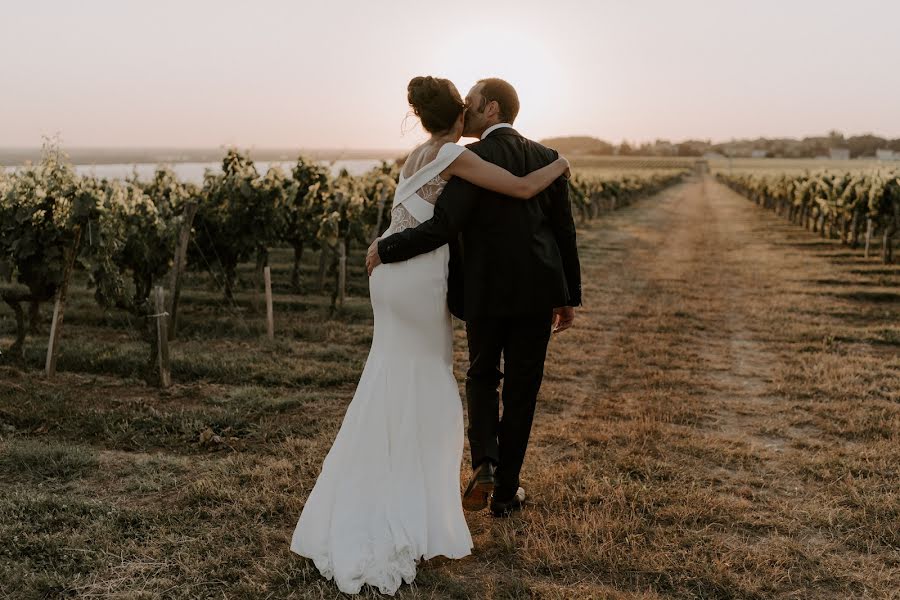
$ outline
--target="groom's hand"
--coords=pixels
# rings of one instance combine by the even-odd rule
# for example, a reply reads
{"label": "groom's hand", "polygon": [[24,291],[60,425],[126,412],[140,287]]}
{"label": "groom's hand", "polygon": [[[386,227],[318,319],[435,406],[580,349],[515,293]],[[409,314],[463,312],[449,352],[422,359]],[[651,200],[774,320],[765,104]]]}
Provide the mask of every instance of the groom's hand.
{"label": "groom's hand", "polygon": [[575,311],[573,307],[568,306],[555,308],[553,312],[553,324],[552,333],[559,333],[571,327],[574,321],[575,315]]}
{"label": "groom's hand", "polygon": [[369,277],[376,267],[382,263],[378,251],[378,243],[381,238],[379,237],[374,240],[368,249],[366,257],[366,266]]}

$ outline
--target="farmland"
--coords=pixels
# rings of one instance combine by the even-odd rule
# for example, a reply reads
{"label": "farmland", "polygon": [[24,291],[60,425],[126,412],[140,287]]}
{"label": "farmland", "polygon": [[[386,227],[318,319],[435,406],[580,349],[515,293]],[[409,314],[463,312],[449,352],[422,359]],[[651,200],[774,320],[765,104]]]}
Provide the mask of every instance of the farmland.
{"label": "farmland", "polygon": [[[403,598],[797,598],[897,597],[900,460],[900,268],[793,224],[708,176],[662,185],[651,195],[613,202],[599,192],[605,179],[628,186],[638,167],[619,164],[617,173],[584,164],[581,194],[596,200],[578,213],[585,300],[574,328],[553,340],[523,479],[530,501],[521,517],[502,522],[481,514],[468,515],[475,553],[462,561],[434,559],[423,564],[414,585],[400,589]],[[87,270],[75,269],[68,293],[56,375],[43,376],[49,320],[43,311],[23,346],[22,358],[0,366],[0,520],[5,542],[0,569],[0,592],[11,597],[333,598],[339,594],[310,564],[287,551],[290,534],[338,428],[369,349],[372,323],[360,242],[348,245],[346,298],[336,307],[331,279],[321,289],[317,251],[297,255],[288,244],[273,244],[266,257],[272,275],[276,335],[269,341],[254,254],[237,262],[227,295],[218,263],[185,270],[178,313],[178,332],[170,347],[172,386],[162,389],[146,377],[147,342],[133,312],[99,304]],[[18,337],[13,312],[0,312],[0,341],[5,349]],[[456,363],[461,385],[466,353],[463,326],[456,322]],[[647,167],[664,176],[674,166]]]}

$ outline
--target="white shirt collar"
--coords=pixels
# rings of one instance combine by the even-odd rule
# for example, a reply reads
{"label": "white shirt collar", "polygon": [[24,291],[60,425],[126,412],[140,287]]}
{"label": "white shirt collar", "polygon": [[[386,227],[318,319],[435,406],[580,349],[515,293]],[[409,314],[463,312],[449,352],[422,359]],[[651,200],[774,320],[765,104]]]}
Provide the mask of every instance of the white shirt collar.
{"label": "white shirt collar", "polygon": [[500,128],[507,127],[512,127],[512,125],[508,123],[497,123],[487,128],[482,134],[480,139],[483,139],[489,135],[493,131]]}

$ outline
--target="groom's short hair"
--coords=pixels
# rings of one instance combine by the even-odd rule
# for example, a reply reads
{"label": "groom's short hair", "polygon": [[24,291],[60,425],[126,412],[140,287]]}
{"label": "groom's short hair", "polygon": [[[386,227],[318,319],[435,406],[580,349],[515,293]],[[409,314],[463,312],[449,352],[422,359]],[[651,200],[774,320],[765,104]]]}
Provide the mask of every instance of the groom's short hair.
{"label": "groom's short hair", "polygon": [[518,96],[513,86],[505,80],[498,78],[486,78],[478,81],[478,84],[482,84],[481,93],[486,102],[497,101],[500,109],[500,114],[501,122],[513,124],[520,108]]}

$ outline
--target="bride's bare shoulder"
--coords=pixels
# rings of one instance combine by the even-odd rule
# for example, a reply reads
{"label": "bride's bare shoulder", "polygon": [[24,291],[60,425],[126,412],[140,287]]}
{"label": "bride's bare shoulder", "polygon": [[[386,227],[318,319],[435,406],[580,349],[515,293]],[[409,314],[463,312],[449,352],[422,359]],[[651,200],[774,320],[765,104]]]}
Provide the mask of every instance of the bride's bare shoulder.
{"label": "bride's bare shoulder", "polygon": [[401,170],[404,177],[410,177],[422,167],[435,159],[440,148],[430,143],[426,142],[414,148],[407,157]]}

